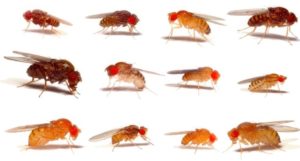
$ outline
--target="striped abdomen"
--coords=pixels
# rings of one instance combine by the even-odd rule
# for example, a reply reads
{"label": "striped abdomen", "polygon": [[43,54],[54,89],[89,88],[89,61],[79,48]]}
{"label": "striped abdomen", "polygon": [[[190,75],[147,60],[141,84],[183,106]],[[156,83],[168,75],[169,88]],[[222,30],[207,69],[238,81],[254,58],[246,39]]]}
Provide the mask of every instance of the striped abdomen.
{"label": "striped abdomen", "polygon": [[145,79],[141,72],[139,70],[133,69],[129,69],[131,70],[126,70],[119,72],[118,76],[118,80],[121,81],[127,82],[129,83],[133,83],[136,88],[139,89],[144,89],[145,87]]}
{"label": "striped abdomen", "polygon": [[183,81],[193,81],[200,82],[209,81],[207,80],[211,79],[211,75],[213,71],[213,69],[209,67],[205,67],[198,70],[189,72],[187,72],[185,73],[182,78]]}
{"label": "striped abdomen", "polygon": [[178,21],[186,28],[195,30],[200,33],[209,34],[210,32],[210,28],[207,22],[202,18],[195,16],[191,13],[180,13],[178,17]]}
{"label": "striped abdomen", "polygon": [[52,26],[54,27],[58,27],[60,23],[57,19],[50,17],[49,16],[46,20],[46,24],[47,23]]}
{"label": "striped abdomen", "polygon": [[280,77],[276,74],[269,74],[264,77],[260,78],[257,79],[252,81],[248,88],[250,91],[254,91],[265,90],[269,89],[278,83],[278,77]]}
{"label": "striped abdomen", "polygon": [[185,135],[182,139],[181,143],[182,145],[186,145],[190,143],[191,141],[191,144],[195,144],[197,145],[204,144],[202,145],[207,144],[209,143],[210,133],[207,129],[196,129],[196,131],[190,132]]}
{"label": "striped abdomen", "polygon": [[121,142],[122,141],[127,141],[134,140],[138,135],[139,129],[138,127],[134,125],[129,125],[131,126],[128,126],[122,129],[118,132],[112,136],[112,144],[116,144]]}
{"label": "striped abdomen", "polygon": [[250,26],[256,26],[267,25],[268,21],[269,21],[269,17],[268,13],[261,13],[263,14],[258,14],[253,16],[249,19],[248,24]]}

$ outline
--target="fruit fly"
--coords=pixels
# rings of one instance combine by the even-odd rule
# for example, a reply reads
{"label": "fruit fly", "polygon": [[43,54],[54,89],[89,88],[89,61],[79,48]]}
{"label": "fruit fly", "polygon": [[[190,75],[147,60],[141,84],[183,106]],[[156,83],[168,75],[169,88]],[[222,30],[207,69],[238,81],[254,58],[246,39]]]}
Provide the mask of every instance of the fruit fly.
{"label": "fruit fly", "polygon": [[162,75],[157,73],[133,67],[132,64],[129,64],[125,62],[118,62],[118,63],[111,65],[110,65],[105,69],[110,79],[115,78],[117,82],[121,81],[129,83],[133,83],[135,87],[139,90],[143,90],[146,86],[145,85],[145,79],[143,75],[140,71],[152,74],[160,75]]}
{"label": "fruit fly", "polygon": [[200,128],[202,129],[197,129],[193,131],[184,131],[174,132],[166,133],[166,135],[180,135],[184,134],[184,135],[181,141],[181,144],[186,146],[187,145],[189,144],[194,145],[192,144],[196,145],[196,148],[195,153],[197,150],[199,145],[207,145],[212,146],[212,145],[217,139],[217,137],[212,133],[208,130],[204,128]]}
{"label": "fruit fly", "polygon": [[248,27],[245,29],[252,27],[253,27],[253,30],[244,36],[242,38],[247,36],[255,32],[256,28],[260,26],[266,26],[265,32],[264,33],[264,37],[258,42],[260,43],[262,39],[266,36],[270,27],[287,27],[286,36],[286,38],[290,44],[290,42],[288,38],[288,34],[289,32],[294,35],[291,31],[291,27],[296,21],[297,23],[297,18],[295,14],[293,12],[289,12],[286,8],[280,7],[270,7],[266,9],[254,9],[234,10],[229,12],[228,14],[231,15],[249,15],[253,16],[248,20]]}
{"label": "fruit fly", "polygon": [[[69,145],[71,141],[71,139],[75,141],[80,132],[80,129],[75,125],[71,123],[72,122],[67,119],[63,118],[60,119],[51,121],[50,123],[37,124],[33,125],[28,125],[16,127],[8,130],[6,131],[12,133],[18,132],[31,131],[30,136],[29,134],[28,146],[31,147],[37,147],[46,145],[49,141],[53,141],[61,139],[66,139]],[[66,136],[69,134],[69,135],[68,139]]]}
{"label": "fruit fly", "polygon": [[31,81],[21,86],[27,85],[34,82],[39,80],[42,79],[45,81],[43,89],[39,96],[41,96],[43,92],[47,89],[47,82],[53,83],[57,82],[60,83],[65,82],[67,85],[69,89],[70,93],[75,94],[77,88],[77,84],[82,80],[79,72],[74,70],[75,69],[72,63],[67,60],[63,59],[54,59],[37,55],[23,52],[15,51],[12,52],[14,53],[22,56],[5,56],[4,58],[11,60],[22,62],[29,63],[31,64],[27,70],[27,74],[33,79]]}
{"label": "fruit fly", "polygon": [[[287,77],[273,73],[272,74],[268,74],[263,76],[260,76],[243,80],[237,83],[240,84],[248,83],[250,82],[248,89],[249,90],[253,92],[265,91],[268,90],[277,84],[278,86],[278,83],[284,83],[287,78]],[[279,89],[279,86],[278,87]]]}
{"label": "fruit fly", "polygon": [[212,81],[212,85],[216,84],[218,80],[220,77],[220,75],[218,71],[213,69],[210,67],[199,67],[201,68],[194,69],[176,70],[169,71],[168,74],[183,74],[182,79],[185,83],[186,81],[185,85],[187,85],[188,81],[193,81],[197,82],[198,86],[199,89],[200,87],[199,83],[202,82],[211,80]]}
{"label": "fruit fly", "polygon": [[38,25],[44,29],[45,28],[49,26],[51,26],[51,30],[53,30],[53,27],[57,27],[61,24],[60,23],[71,26],[72,25],[71,23],[67,21],[52,15],[51,15],[44,11],[37,9],[31,11],[30,10],[26,11],[23,15],[24,19],[29,23],[27,28],[29,27],[30,23],[31,22],[36,25]]}
{"label": "fruit fly", "polygon": [[119,10],[121,11],[117,11],[109,13],[104,13],[93,15],[87,16],[87,18],[102,18],[99,24],[102,28],[103,26],[103,30],[105,30],[110,27],[113,32],[113,27],[118,27],[122,26],[123,27],[128,26],[130,34],[131,33],[132,33],[135,28],[135,27],[139,21],[138,17],[134,14],[126,10]]}
{"label": "fruit fly", "polygon": [[241,143],[246,144],[246,145],[250,144],[252,145],[257,144],[259,150],[261,149],[261,145],[275,148],[279,148],[280,146],[281,141],[278,132],[295,132],[300,130],[300,129],[288,126],[282,125],[281,124],[292,122],[294,122],[290,120],[286,120],[284,121],[265,122],[257,123],[244,122],[240,124],[235,128],[231,129],[228,133],[229,138],[232,142],[232,144],[228,149],[238,142],[240,146],[240,150],[242,153]]}
{"label": "fruit fly", "polygon": [[139,136],[144,140],[151,144],[152,144],[149,140],[146,135],[148,130],[146,127],[142,126],[132,125],[131,125],[124,127],[111,130],[110,130],[94,136],[89,139],[89,141],[94,142],[106,139],[110,137],[111,137],[112,145],[113,143],[114,148],[118,146],[122,141],[128,141],[132,143],[133,143],[133,139],[134,140]]}
{"label": "fruit fly", "polygon": [[[181,10],[177,12],[172,12],[168,14],[168,19],[171,26],[171,30],[169,35],[169,39],[173,34],[173,30],[179,28],[184,27],[188,29],[192,29],[193,31],[193,36],[195,39],[195,32],[198,32],[205,40],[209,40],[204,36],[207,35],[211,32],[211,30],[207,22],[207,21],[212,22],[216,24],[223,25],[222,23],[217,22],[217,20],[222,20],[224,19],[208,15],[192,13],[184,10]],[[177,19],[177,24],[175,23],[176,21]]]}

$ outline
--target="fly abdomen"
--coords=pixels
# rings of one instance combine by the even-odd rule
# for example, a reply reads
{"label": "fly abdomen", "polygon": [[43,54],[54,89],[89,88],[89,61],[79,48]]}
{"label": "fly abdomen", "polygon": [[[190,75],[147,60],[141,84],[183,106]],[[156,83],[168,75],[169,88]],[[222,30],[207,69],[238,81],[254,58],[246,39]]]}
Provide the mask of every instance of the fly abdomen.
{"label": "fly abdomen", "polygon": [[249,20],[248,23],[249,26],[260,26],[266,24],[268,20],[269,19],[267,14],[265,12],[264,14],[260,14],[252,16]]}
{"label": "fly abdomen", "polygon": [[266,145],[277,146],[281,143],[281,142],[278,132],[273,129],[273,128],[266,126],[262,126],[257,129],[258,139],[259,137],[259,142]]}

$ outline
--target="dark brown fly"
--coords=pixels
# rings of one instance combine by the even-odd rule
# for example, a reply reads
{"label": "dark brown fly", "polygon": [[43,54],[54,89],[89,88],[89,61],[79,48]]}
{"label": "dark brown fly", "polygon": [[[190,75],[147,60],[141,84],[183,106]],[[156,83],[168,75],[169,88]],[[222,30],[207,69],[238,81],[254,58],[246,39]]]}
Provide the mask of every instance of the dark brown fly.
{"label": "dark brown fly", "polygon": [[8,56],[3,57],[10,60],[11,60],[28,63],[32,63],[31,64],[27,70],[27,74],[31,77],[32,77],[32,80],[24,85],[27,85],[31,83],[39,80],[42,79],[45,81],[44,87],[40,95],[38,96],[41,96],[43,92],[47,89],[47,82],[54,83],[56,82],[61,83],[65,82],[68,86],[69,90],[72,94],[75,94],[77,88],[77,84],[82,80],[79,72],[75,70],[75,69],[72,63],[67,60],[61,59],[54,59],[37,55],[17,51],[13,51],[13,53],[20,55],[22,55],[18,57]]}

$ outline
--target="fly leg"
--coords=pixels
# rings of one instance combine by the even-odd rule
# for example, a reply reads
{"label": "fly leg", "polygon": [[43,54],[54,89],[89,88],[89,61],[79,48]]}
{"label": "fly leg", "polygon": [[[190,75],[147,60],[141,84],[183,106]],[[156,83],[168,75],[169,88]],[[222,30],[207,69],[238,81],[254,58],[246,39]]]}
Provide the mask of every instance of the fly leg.
{"label": "fly leg", "polygon": [[120,142],[116,144],[113,146],[112,152],[113,150],[114,152],[114,150],[120,143]]}
{"label": "fly leg", "polygon": [[267,24],[264,34],[264,35],[258,43],[259,45],[261,43],[264,38],[265,38],[267,33],[268,33],[269,27]]}
{"label": "fly leg", "polygon": [[292,45],[292,44],[288,36],[289,31],[297,40],[297,36],[296,36],[292,33],[291,28],[289,25],[287,28],[286,34],[286,38],[289,44]]}
{"label": "fly leg", "polygon": [[[252,31],[241,37],[239,38],[241,39],[246,37],[254,33],[255,32],[257,27],[254,27],[254,29]],[[249,27],[248,26],[248,28],[249,28]]]}
{"label": "fly leg", "polygon": [[139,145],[135,143],[131,140],[129,140],[131,144],[135,146],[140,149],[142,149]]}
{"label": "fly leg", "polygon": [[46,89],[47,91],[47,80],[45,78],[45,81],[43,89],[39,96],[40,98],[41,96]]}
{"label": "fly leg", "polygon": [[198,92],[198,97],[200,94],[200,82],[198,80],[197,84]]}
{"label": "fly leg", "polygon": [[[172,25],[171,30],[169,34],[168,39],[169,41],[170,39],[171,38],[173,34],[173,30],[176,29],[178,29],[182,27],[182,24],[174,24],[177,26],[173,26]],[[167,40],[167,42],[168,42],[168,41]]]}
{"label": "fly leg", "polygon": [[195,148],[194,154],[196,154],[197,150],[198,150],[199,144],[197,144]]}
{"label": "fly leg", "polygon": [[25,31],[27,31],[30,25],[30,21],[28,21],[28,24],[26,28],[25,27]]}
{"label": "fly leg", "polygon": [[26,83],[19,86],[17,87],[21,87],[26,86],[30,84],[39,80],[41,79],[34,80],[33,76],[32,79],[32,80]]}

